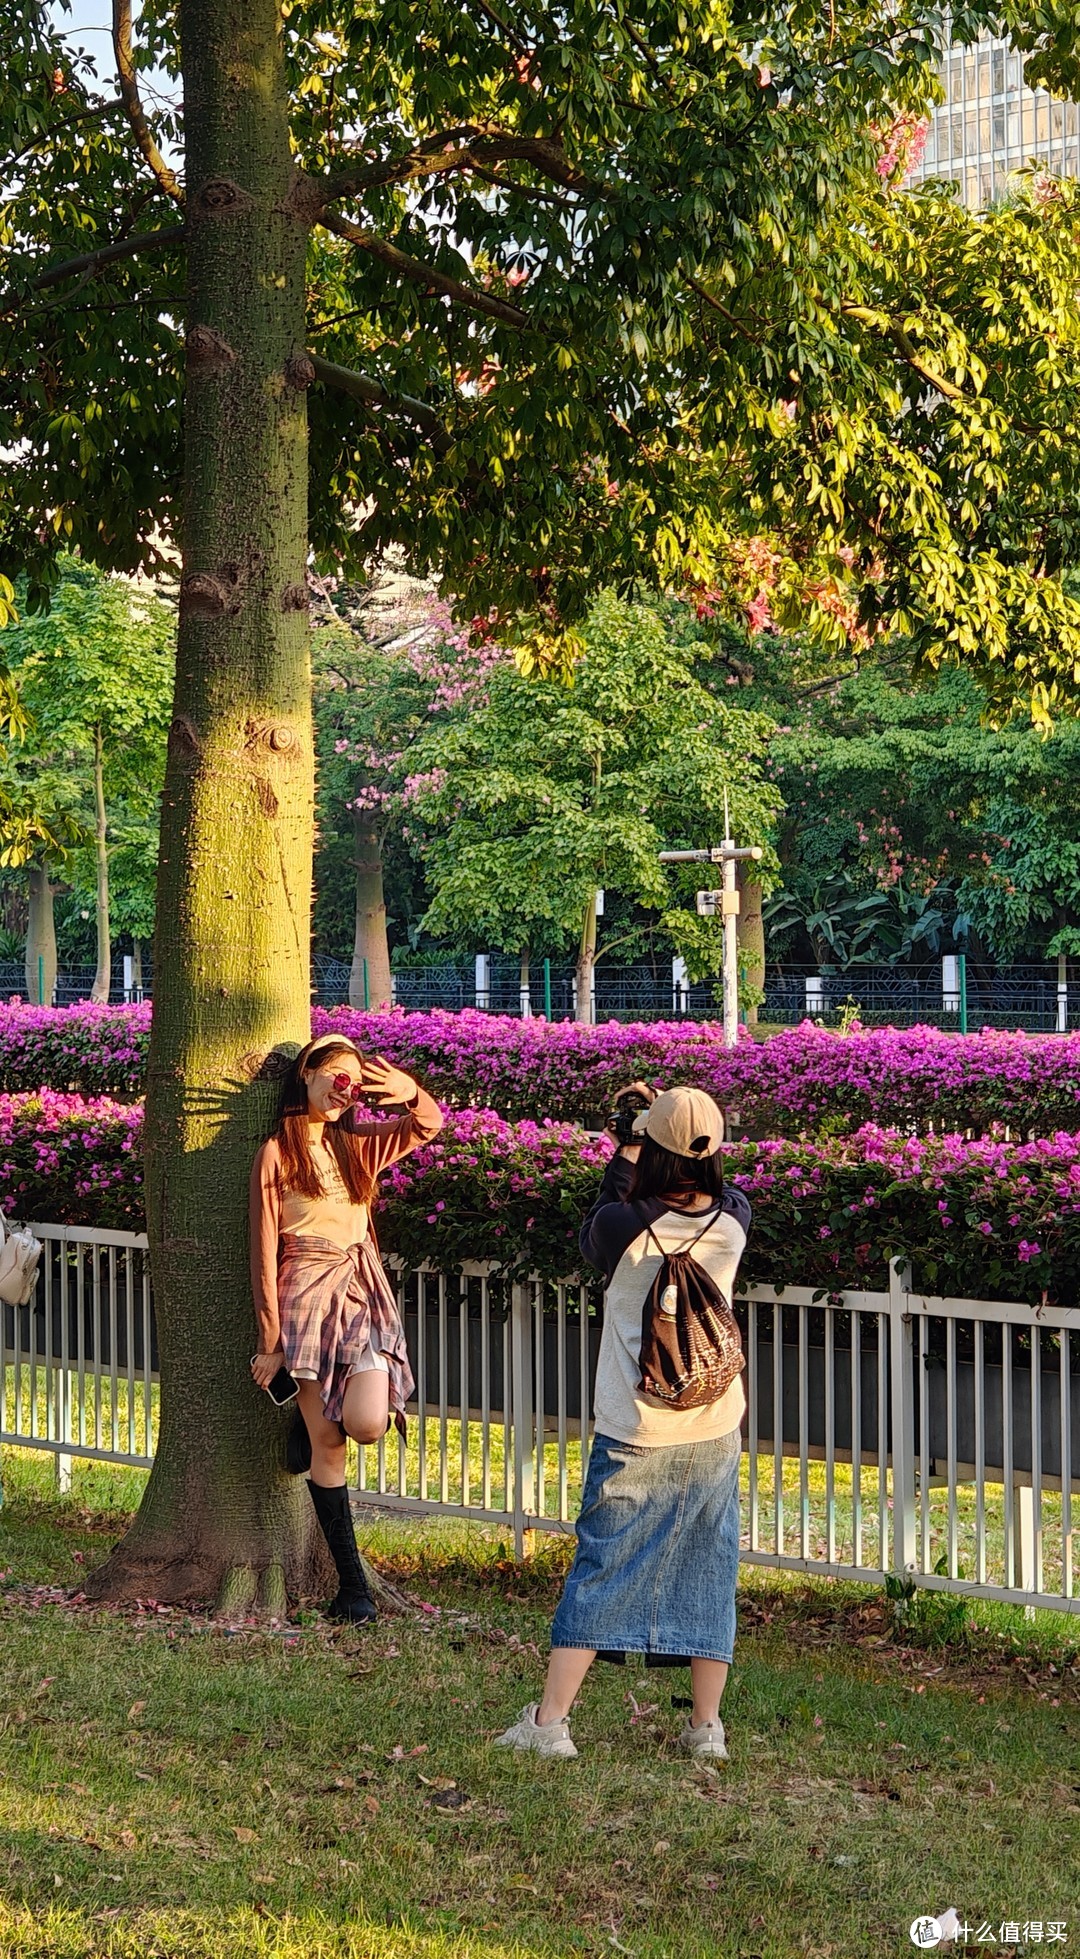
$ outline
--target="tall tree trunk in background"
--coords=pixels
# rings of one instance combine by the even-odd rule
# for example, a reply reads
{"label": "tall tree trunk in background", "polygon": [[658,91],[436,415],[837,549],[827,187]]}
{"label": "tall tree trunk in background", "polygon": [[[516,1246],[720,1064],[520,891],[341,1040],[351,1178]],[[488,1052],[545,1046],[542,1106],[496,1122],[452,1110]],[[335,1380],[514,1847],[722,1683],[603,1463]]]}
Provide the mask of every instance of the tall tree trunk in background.
{"label": "tall tree trunk in background", "polygon": [[100,726],[94,730],[94,784],[96,883],[96,971],[90,998],[93,1003],[108,1003],[111,984],[111,939],[109,909],[109,875],[106,831],[107,827],[103,783],[103,747]]}
{"label": "tall tree trunk in background", "polygon": [[369,812],[353,809],[355,876],[356,880],[354,949],[349,984],[349,1004],[355,1008],[387,1008],[391,1001],[391,981],[384,894],[381,829]]}
{"label": "tall tree trunk in background", "polygon": [[[741,903],[737,927],[737,944],[741,955],[740,966],[746,983],[760,991],[764,988],[766,969],[766,950],[762,907],[763,903],[762,887],[759,881],[743,876],[740,871],[739,880]],[[748,1026],[756,1026],[758,1018],[758,1006],[747,1006],[745,1018]]]}
{"label": "tall tree trunk in background", "polygon": [[290,152],[276,0],[180,0],[187,156],[187,372],[182,575],[175,703],[163,800],[155,948],[155,994],[145,1121],[146,1191],[161,1362],[162,1422],[155,1463],[133,1528],[87,1587],[98,1597],[215,1600],[220,1610],[284,1609],[287,1595],[307,1593],[322,1566],[304,1482],[282,1470],[287,1421],[249,1379],[255,1331],[248,1279],[247,1186],[252,1157],[269,1130],[276,1101],[274,1045],[308,1038],[313,775],[305,560],[307,481],[305,258],[308,230]]}
{"label": "tall tree trunk in background", "polygon": [[27,999],[34,1004],[52,1005],[57,979],[57,949],[54,912],[54,889],[46,869],[32,864],[28,866],[29,906],[25,959]]}
{"label": "tall tree trunk in background", "polygon": [[597,930],[596,891],[590,893],[585,906],[581,938],[576,967],[576,998],[575,1021],[581,1024],[593,1024],[592,989],[596,956]]}

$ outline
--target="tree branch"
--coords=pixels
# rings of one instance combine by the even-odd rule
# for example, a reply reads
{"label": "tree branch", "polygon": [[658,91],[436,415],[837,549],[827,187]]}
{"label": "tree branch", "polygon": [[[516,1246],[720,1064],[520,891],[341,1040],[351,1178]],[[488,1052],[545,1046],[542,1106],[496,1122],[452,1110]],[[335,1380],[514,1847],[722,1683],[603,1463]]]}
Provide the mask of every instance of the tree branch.
{"label": "tree branch", "polygon": [[[96,250],[65,261],[35,276],[28,282],[27,292],[41,290],[87,272],[93,273],[110,263],[145,252],[160,250],[183,241],[186,233],[181,225],[117,240]],[[17,310],[23,295],[15,299],[10,290],[0,303],[0,314],[5,315]]]}
{"label": "tree branch", "polygon": [[957,401],[970,399],[963,388],[949,381],[922,359],[914,343],[898,321],[885,319],[871,308],[846,303],[841,306],[842,315],[883,331],[902,355],[907,365],[946,399]]}
{"label": "tree branch", "polygon": [[445,454],[453,447],[453,440],[435,412],[428,404],[412,396],[391,394],[380,382],[357,371],[328,361],[309,351],[317,382],[347,394],[369,406],[379,407],[404,415],[423,431],[437,453]]}
{"label": "tree branch", "polygon": [[112,35],[121,99],[138,147],[164,194],[182,207],[184,202],[183,189],[171,168],[166,164],[144,113],[139,92],[132,45],[132,17],[131,0],[112,0]]}
{"label": "tree branch", "polygon": [[607,185],[586,176],[567,161],[561,142],[557,138],[529,137],[465,124],[425,139],[402,156],[356,166],[307,180],[323,205],[353,197],[371,189],[404,184],[422,176],[444,175],[508,161],[525,161],[555,182],[580,193],[597,197],[610,195]]}
{"label": "tree branch", "polygon": [[702,285],[692,276],[687,275],[687,282],[691,289],[711,308],[716,311],[739,333],[753,344],[760,344],[759,338],[755,335],[733,314]]}
{"label": "tree branch", "polygon": [[324,213],[320,221],[325,228],[426,290],[446,296],[465,308],[520,330],[529,328],[531,324],[528,314],[516,306],[468,286],[404,252],[383,238],[350,222]]}

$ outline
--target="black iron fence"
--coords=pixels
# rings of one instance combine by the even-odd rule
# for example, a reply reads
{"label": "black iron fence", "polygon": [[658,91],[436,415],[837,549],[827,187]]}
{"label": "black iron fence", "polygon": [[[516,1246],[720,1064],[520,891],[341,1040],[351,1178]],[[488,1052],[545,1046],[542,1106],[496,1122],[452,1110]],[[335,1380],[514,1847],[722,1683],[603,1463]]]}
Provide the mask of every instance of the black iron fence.
{"label": "black iron fence", "polygon": [[[954,959],[914,969],[885,966],[817,967],[784,963],[768,969],[758,1021],[773,1025],[795,1024],[809,1017],[831,1027],[855,1017],[864,1025],[934,1024],[948,1031],[975,1031],[988,1027],[1048,1033],[1080,1030],[1080,962],[1070,962],[1063,977],[1055,961],[994,968]],[[392,976],[395,1004],[412,1011],[477,1009],[501,1015],[544,1015],[555,1020],[572,1019],[576,1012],[576,981],[572,965],[534,960],[525,990],[518,961],[492,955],[479,973],[474,959],[401,967]],[[606,966],[601,959],[593,974],[593,1017],[597,1020],[721,1019],[722,1006],[718,981],[688,982],[669,965]],[[313,997],[327,1007],[349,1002],[351,967],[344,961],[318,955],[313,960]],[[114,962],[109,999],[113,1003],[152,996],[152,970],[144,957],[140,986],[121,959]],[[87,966],[59,973],[53,1004],[68,1005],[90,998],[95,971]],[[28,999],[23,963],[0,963],[0,999]],[[362,987],[355,1004],[363,1005]]]}

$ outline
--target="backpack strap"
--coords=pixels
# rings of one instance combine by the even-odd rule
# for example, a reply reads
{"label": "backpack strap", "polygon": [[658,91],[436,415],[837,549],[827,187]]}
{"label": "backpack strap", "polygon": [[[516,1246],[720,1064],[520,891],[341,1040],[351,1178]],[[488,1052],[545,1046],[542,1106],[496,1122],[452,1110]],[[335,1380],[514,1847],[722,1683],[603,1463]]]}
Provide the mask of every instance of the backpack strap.
{"label": "backpack strap", "polygon": [[656,1236],[651,1223],[647,1226],[647,1237],[651,1237],[656,1248],[662,1257],[676,1256],[690,1253],[707,1233],[722,1213],[719,1208],[709,1216],[708,1220],[689,1245],[682,1246],[671,1252],[665,1251]]}

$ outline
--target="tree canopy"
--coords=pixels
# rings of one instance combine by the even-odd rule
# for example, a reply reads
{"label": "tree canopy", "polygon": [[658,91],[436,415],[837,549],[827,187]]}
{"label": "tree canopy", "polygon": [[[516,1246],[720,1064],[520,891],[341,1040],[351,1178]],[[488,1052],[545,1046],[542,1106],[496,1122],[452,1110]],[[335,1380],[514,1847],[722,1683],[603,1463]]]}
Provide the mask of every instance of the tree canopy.
{"label": "tree canopy", "polygon": [[[311,226],[307,342],[295,379],[311,387],[311,540],[326,560],[359,566],[396,543],[472,612],[513,623],[543,661],[601,583],[693,583],[728,605],[768,601],[780,621],[806,620],[838,646],[857,634],[900,628],[923,656],[984,669],[1005,708],[1018,696],[1045,717],[1072,694],[1080,668],[1080,607],[1060,578],[1074,554],[1080,318],[1074,287],[1075,192],[1043,181],[1005,210],[977,220],[938,190],[896,195],[905,132],[933,94],[940,11],[917,3],[675,8],[666,0],[580,0],[555,14],[438,2],[346,9],[312,0],[285,10],[283,30],[296,198]],[[181,60],[172,8],[145,6],[136,49],[117,0],[118,90],[103,89],[37,0],[23,0],[5,16],[0,122],[9,134],[1,236],[9,261],[0,437],[17,457],[0,490],[0,539],[9,562],[50,579],[51,536],[114,566],[152,565],[175,528],[180,445],[183,263],[194,220],[171,151],[183,128],[179,109],[140,104],[139,71],[152,62],[175,74]],[[1071,44],[1064,14],[969,7],[954,15],[954,34],[1005,25],[1044,74]]]}
{"label": "tree canopy", "polygon": [[554,680],[526,679],[510,661],[490,669],[485,698],[416,739],[411,804],[428,833],[421,846],[432,899],[424,924],[435,934],[518,952],[534,937],[588,941],[598,889],[609,889],[663,914],[664,929],[696,977],[720,971],[720,925],[697,917],[692,896],[704,873],[694,866],[674,878],[658,862],[661,849],[708,846],[722,836],[727,808],[741,842],[764,840],[777,800],[762,771],[771,724],[758,711],[734,708],[699,682],[685,649],[672,645],[662,619],[646,605],[628,603],[609,593],[599,598],[583,625],[584,649],[569,690]]}

